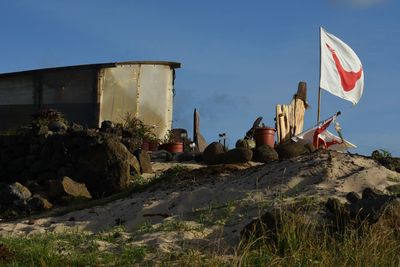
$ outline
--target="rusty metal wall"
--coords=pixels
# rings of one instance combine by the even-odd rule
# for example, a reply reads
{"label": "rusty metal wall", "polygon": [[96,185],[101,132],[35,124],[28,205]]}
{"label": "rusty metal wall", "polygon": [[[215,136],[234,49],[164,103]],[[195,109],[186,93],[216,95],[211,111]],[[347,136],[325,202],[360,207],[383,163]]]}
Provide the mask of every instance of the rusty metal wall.
{"label": "rusty metal wall", "polygon": [[71,121],[90,127],[97,127],[98,123],[96,113],[98,110],[94,95],[97,95],[96,82],[97,71],[94,69],[68,69],[70,70],[54,71],[50,71],[46,72],[41,75],[42,98],[41,103],[42,108],[52,108],[62,112],[67,120]]}
{"label": "rusty metal wall", "polygon": [[100,86],[100,90],[101,94],[100,99],[100,123],[105,120],[109,120],[115,122],[122,122],[127,114],[136,116],[138,111],[137,102],[137,93],[140,70],[140,65],[127,66],[123,65],[124,66],[117,66],[113,68],[107,68],[103,70],[102,79]]}
{"label": "rusty metal wall", "polygon": [[154,130],[158,137],[162,138],[166,135],[167,131],[171,129],[172,125],[173,99],[173,71],[169,66],[163,65],[141,65],[140,80],[138,103],[139,108],[138,117],[146,124],[155,127]]}
{"label": "rusty metal wall", "polygon": [[37,110],[38,104],[38,100],[35,96],[35,91],[33,75],[31,74],[7,77],[0,79],[0,130],[6,130],[16,128],[19,126],[29,123],[32,119],[32,114]]}
{"label": "rusty metal wall", "polygon": [[125,64],[112,68],[105,68],[100,86],[101,93],[100,102],[100,122],[106,120],[110,120],[114,122],[122,122],[127,114],[133,115],[139,118],[147,125],[155,127],[154,131],[158,137],[163,138],[172,125],[173,87],[173,70],[169,65],[147,64]]}
{"label": "rusty metal wall", "polygon": [[28,75],[15,76],[11,77],[4,78],[0,80],[0,105],[31,105],[35,104],[34,93],[34,89],[33,76],[28,74]]}
{"label": "rusty metal wall", "polygon": [[72,104],[77,103],[92,103],[93,99],[93,69],[84,69],[82,70],[74,70],[52,71],[43,73],[41,77],[42,89],[42,101],[44,105],[51,104],[64,104],[68,103]]}
{"label": "rusty metal wall", "polygon": [[67,70],[58,70],[8,76],[10,77],[0,77],[0,130],[6,130],[19,127],[32,121],[32,115],[40,109],[45,108],[52,108],[62,112],[65,116],[67,120],[91,127],[98,127],[98,104],[94,97],[97,93],[96,85],[97,70],[93,69],[69,69]]}

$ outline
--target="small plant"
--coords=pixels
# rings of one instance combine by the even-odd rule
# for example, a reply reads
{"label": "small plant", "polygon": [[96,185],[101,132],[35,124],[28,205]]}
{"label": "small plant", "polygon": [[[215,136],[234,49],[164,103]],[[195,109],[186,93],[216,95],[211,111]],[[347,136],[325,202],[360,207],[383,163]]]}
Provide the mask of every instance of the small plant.
{"label": "small plant", "polygon": [[42,109],[32,115],[32,117],[36,120],[57,121],[65,120],[64,115],[59,111],[52,109]]}
{"label": "small plant", "polygon": [[144,124],[141,120],[129,113],[126,113],[122,120],[124,122],[116,124],[116,128],[121,129],[123,137],[128,138],[135,141],[139,146],[145,141],[158,144],[161,140],[158,138],[154,132],[154,127]]}
{"label": "small plant", "polygon": [[162,143],[166,144],[168,143],[172,143],[176,141],[175,138],[175,137],[172,130],[168,130],[163,139],[162,138]]}
{"label": "small plant", "polygon": [[372,152],[371,157],[376,160],[379,160],[388,158],[392,158],[392,154],[388,151],[384,149],[378,149],[380,150],[376,150]]}

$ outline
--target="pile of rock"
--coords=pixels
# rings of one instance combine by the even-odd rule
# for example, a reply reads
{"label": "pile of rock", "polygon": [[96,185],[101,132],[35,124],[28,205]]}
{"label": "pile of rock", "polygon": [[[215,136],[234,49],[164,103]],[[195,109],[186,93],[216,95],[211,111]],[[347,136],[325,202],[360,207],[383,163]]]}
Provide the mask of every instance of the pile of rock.
{"label": "pile of rock", "polygon": [[[112,126],[99,129],[87,129],[74,123],[68,123],[57,118],[52,120],[35,119],[30,127],[18,131],[14,134],[0,135],[0,180],[3,184],[0,189],[4,191],[7,197],[0,199],[1,211],[8,207],[15,210],[22,210],[27,211],[34,210],[34,203],[44,208],[52,207],[47,199],[54,203],[64,203],[69,199],[82,198],[86,199],[103,197],[127,189],[134,181],[135,177],[143,172],[152,172],[149,155],[138,148],[141,141],[134,137],[130,138],[128,134]],[[16,191],[29,193],[20,194]],[[41,201],[46,204],[37,204]]]}
{"label": "pile of rock", "polygon": [[361,197],[355,192],[348,193],[346,196],[348,203],[342,203],[337,199],[333,198],[329,198],[325,205],[327,211],[326,216],[332,229],[336,231],[343,231],[349,227],[358,227],[366,225],[376,225],[384,230],[392,230],[399,231],[400,227],[400,199],[393,195],[387,195],[370,188],[365,188],[362,193]]}
{"label": "pile of rock", "polygon": [[262,238],[271,242],[276,242],[278,235],[283,231],[283,225],[288,223],[300,228],[309,229],[312,223],[318,229],[329,229],[331,233],[342,233],[347,230],[356,229],[361,231],[370,227],[375,227],[383,234],[386,232],[394,232],[400,235],[400,198],[395,196],[383,194],[370,188],[365,188],[362,193],[362,197],[353,192],[347,194],[348,203],[341,203],[338,199],[330,198],[325,204],[325,209],[318,210],[319,214],[323,215],[322,220],[315,220],[315,210],[308,210],[302,211],[298,208],[289,206],[278,208],[270,208],[258,218],[252,221],[245,226],[241,232],[241,238],[257,240]]}
{"label": "pile of rock", "polygon": [[244,163],[252,160],[256,162],[267,163],[281,159],[285,159],[299,156],[305,154],[313,153],[315,150],[311,145],[293,142],[278,145],[275,149],[267,145],[263,145],[256,147],[251,140],[239,140],[236,144],[236,148],[227,151],[221,143],[215,142],[211,143],[203,152],[203,162],[210,165],[221,164],[225,164]]}

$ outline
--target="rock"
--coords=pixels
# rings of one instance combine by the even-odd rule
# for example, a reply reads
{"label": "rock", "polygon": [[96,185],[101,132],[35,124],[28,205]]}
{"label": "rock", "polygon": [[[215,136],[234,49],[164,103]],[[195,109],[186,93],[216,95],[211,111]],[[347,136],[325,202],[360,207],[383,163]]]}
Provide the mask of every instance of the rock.
{"label": "rock", "polygon": [[100,131],[103,132],[112,132],[114,127],[114,124],[110,121],[106,120],[101,123]]}
{"label": "rock", "polygon": [[37,175],[37,174],[48,170],[48,165],[46,161],[42,159],[39,160],[32,164],[29,170],[29,172],[35,175]]}
{"label": "rock", "polygon": [[242,240],[255,240],[261,237],[265,237],[268,241],[275,242],[278,233],[281,228],[282,224],[282,217],[281,210],[274,209],[265,213],[259,218],[248,223],[243,229],[240,234]]}
{"label": "rock", "polygon": [[151,163],[151,159],[148,153],[145,151],[141,149],[140,149],[135,152],[135,155],[139,161],[141,173],[153,173],[152,165]]}
{"label": "rock", "polygon": [[164,161],[162,162],[168,161],[172,161],[173,159],[173,155],[169,152],[165,150],[159,150],[152,152],[150,156],[152,161]]}
{"label": "rock", "polygon": [[179,162],[186,162],[194,160],[196,153],[192,152],[184,152],[182,153],[181,153],[176,156],[176,160]]}
{"label": "rock", "polygon": [[37,135],[47,135],[49,131],[49,130],[48,126],[44,125],[39,125],[36,124],[32,125],[32,134]]}
{"label": "rock", "polygon": [[195,108],[194,113],[194,122],[193,137],[193,141],[195,144],[195,148],[197,152],[203,152],[207,146],[206,140],[205,139],[202,135],[200,131],[200,117],[199,113]]}
{"label": "rock", "polygon": [[224,148],[222,144],[218,142],[214,142],[212,143],[206,147],[203,153],[203,160],[206,164],[213,165],[222,163],[222,156],[225,152]]}
{"label": "rock", "polygon": [[200,153],[196,153],[194,156],[194,160],[199,163],[202,162],[203,162],[203,154],[201,151]]}
{"label": "rock", "polygon": [[23,156],[22,158],[18,158],[13,160],[8,164],[7,168],[9,176],[19,176],[19,175],[25,168],[25,159]]}
{"label": "rock", "polygon": [[71,133],[79,133],[84,131],[84,127],[83,126],[76,123],[71,123],[68,128],[68,132]]}
{"label": "rock", "polygon": [[2,206],[5,205],[9,205],[13,203],[15,201],[26,201],[32,195],[28,188],[17,182],[14,183],[3,187],[0,191],[0,203]]}
{"label": "rock", "polygon": [[241,148],[254,149],[256,146],[256,144],[254,140],[250,139],[241,139],[237,140],[237,141],[235,145],[236,148]]}
{"label": "rock", "polygon": [[30,168],[30,167],[37,159],[38,158],[34,155],[30,155],[26,156],[24,161],[25,163],[25,168]]}
{"label": "rock", "polygon": [[35,154],[40,152],[41,148],[41,146],[39,144],[33,143],[34,144],[30,144],[29,149],[29,153],[31,154]]}
{"label": "rock", "polygon": [[400,196],[400,184],[396,184],[394,185],[388,186],[386,189],[392,193],[397,194],[395,195]]}
{"label": "rock", "polygon": [[51,199],[55,199],[64,196],[66,196],[74,198],[78,198],[91,199],[92,197],[88,190],[87,189],[85,184],[76,182],[70,178],[66,176],[56,180],[51,180],[49,184],[49,195]]}
{"label": "rock", "polygon": [[75,176],[75,170],[72,164],[67,164],[58,169],[57,173],[57,177],[62,177],[66,176],[73,177]]}
{"label": "rock", "polygon": [[67,126],[67,125],[60,121],[51,121],[48,123],[48,127],[50,131],[57,132],[62,132],[66,131],[68,127]]}
{"label": "rock", "polygon": [[277,160],[279,159],[279,155],[278,154],[274,149],[267,145],[263,145],[258,147],[254,150],[254,155],[253,157],[254,161],[265,163]]}
{"label": "rock", "polygon": [[29,200],[28,198],[27,204],[28,208],[32,211],[39,211],[48,210],[52,208],[53,206],[48,200],[44,198],[37,194],[34,194]]}
{"label": "rock", "polygon": [[316,148],[314,147],[315,146],[309,143],[305,143],[304,146],[308,151],[310,153],[314,153],[316,150]]}
{"label": "rock", "polygon": [[226,164],[244,163],[249,162],[252,158],[253,154],[252,150],[245,148],[236,148],[231,150],[230,150],[224,154],[223,154],[222,158],[222,162]]}
{"label": "rock", "polygon": [[288,142],[290,143],[279,144],[276,150],[278,154],[280,159],[286,159],[296,157],[304,154],[308,154],[309,152],[309,150],[305,148],[305,147],[303,144],[295,142]]}
{"label": "rock", "polygon": [[276,244],[278,240],[278,235],[282,233],[284,224],[288,221],[290,225],[294,225],[298,229],[309,229],[311,223],[314,223],[307,216],[303,216],[298,214],[282,208],[272,208],[267,211],[260,217],[252,221],[246,225],[243,229],[240,234],[241,240],[255,242],[253,241],[261,240],[265,245],[265,241]]}
{"label": "rock", "polygon": [[90,147],[79,156],[77,165],[76,166],[78,181],[84,181],[93,197],[107,196],[113,193],[119,192],[126,189],[130,186],[133,177],[130,175],[140,174],[140,164],[134,155],[130,153],[124,145],[116,139],[110,138],[101,143],[98,143]]}
{"label": "rock", "polygon": [[395,232],[396,236],[399,236],[400,232],[400,199],[397,198],[389,202],[384,208],[374,227],[378,228],[380,233],[384,234],[384,232]]}
{"label": "rock", "polygon": [[[378,222],[385,213],[388,207],[392,205],[395,201],[400,202],[396,197],[382,194],[370,188],[366,188],[362,193],[362,199],[359,199],[355,193],[349,194],[347,196],[351,203],[349,204],[342,204],[336,199],[329,199],[325,205],[325,206],[330,213],[327,214],[328,218],[331,222],[332,229],[343,231],[348,226],[358,227],[364,225],[365,223],[372,225]],[[396,204],[397,210],[392,211],[396,213],[396,216],[400,218],[400,213],[399,204]],[[383,220],[388,220],[387,218]],[[399,224],[400,226],[400,219]]]}
{"label": "rock", "polygon": [[179,162],[186,162],[191,161],[202,162],[202,153],[200,152],[184,152],[176,155],[176,160]]}
{"label": "rock", "polygon": [[361,200],[360,196],[356,193],[354,192],[350,192],[346,195],[346,199],[351,203],[355,203],[360,200]]}
{"label": "rock", "polygon": [[372,152],[371,157],[385,167],[393,171],[395,171],[400,172],[400,158],[396,158],[391,156],[391,154],[384,150],[376,150]]}

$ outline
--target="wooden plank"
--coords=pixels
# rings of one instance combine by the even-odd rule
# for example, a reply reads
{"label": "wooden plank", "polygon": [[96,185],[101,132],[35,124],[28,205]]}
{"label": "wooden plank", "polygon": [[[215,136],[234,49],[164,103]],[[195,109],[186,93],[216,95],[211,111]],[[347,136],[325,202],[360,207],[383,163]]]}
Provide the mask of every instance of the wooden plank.
{"label": "wooden plank", "polygon": [[278,142],[280,143],[285,142],[295,135],[299,134],[303,131],[304,123],[304,115],[307,108],[306,99],[306,82],[300,82],[297,93],[293,98],[289,105],[280,104],[276,105],[276,118],[278,137]]}

